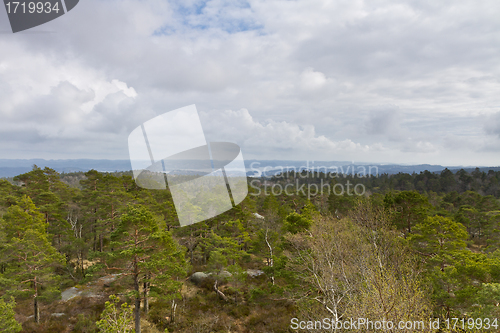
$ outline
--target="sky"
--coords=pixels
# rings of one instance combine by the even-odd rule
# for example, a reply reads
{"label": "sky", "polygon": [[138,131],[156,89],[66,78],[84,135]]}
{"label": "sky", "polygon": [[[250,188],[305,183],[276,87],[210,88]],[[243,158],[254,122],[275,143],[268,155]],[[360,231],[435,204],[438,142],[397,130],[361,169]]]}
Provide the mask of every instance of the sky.
{"label": "sky", "polygon": [[53,21],[13,35],[4,8],[0,8],[0,159],[128,159],[127,137],[132,131],[143,123],[168,111],[196,104],[207,141],[227,141],[239,144],[245,159],[336,161],[411,164],[438,164],[446,166],[500,166],[500,2],[496,0],[470,1],[303,0],[198,1],[134,0],[82,0],[73,10]]}

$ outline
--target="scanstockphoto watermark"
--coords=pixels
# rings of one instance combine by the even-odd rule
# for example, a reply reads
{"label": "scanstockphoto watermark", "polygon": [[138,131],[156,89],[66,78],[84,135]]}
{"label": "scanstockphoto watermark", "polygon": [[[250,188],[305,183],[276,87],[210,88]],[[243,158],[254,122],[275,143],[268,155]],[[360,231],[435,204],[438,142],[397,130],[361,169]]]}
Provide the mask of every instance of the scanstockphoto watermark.
{"label": "scanstockphoto watermark", "polygon": [[279,183],[271,184],[264,182],[263,184],[258,180],[255,179],[250,182],[250,187],[256,191],[249,193],[253,196],[260,196],[261,194],[278,196],[284,194],[288,196],[301,195],[301,194],[308,197],[308,199],[317,195],[332,194],[340,196],[346,194],[350,196],[356,195],[357,196],[364,196],[366,192],[366,187],[362,184],[354,184],[347,180],[345,184],[337,183],[332,186],[329,182],[325,182],[322,178],[319,185],[315,183],[309,184],[300,184],[298,179],[296,179],[295,183],[289,183],[284,185]]}
{"label": "scanstockphoto watermark", "polygon": [[292,318],[290,321],[290,328],[294,330],[363,330],[381,330],[383,331],[392,330],[396,328],[400,329],[421,331],[425,329],[426,326],[424,321],[402,321],[395,323],[390,320],[371,320],[367,318],[351,318],[344,320],[336,320],[332,318],[324,318],[321,320],[300,320],[297,318]]}
{"label": "scanstockphoto watermark", "polygon": [[[371,320],[367,318],[351,318],[343,320],[336,320],[332,318],[324,318],[321,320],[315,320],[301,321],[297,318],[292,318],[290,328],[294,330],[363,330],[392,330],[396,328],[399,329],[421,331],[426,328],[426,323],[423,321],[404,321],[394,322],[390,320]],[[429,324],[431,328],[433,323],[430,320]],[[436,328],[440,328],[438,323]]]}
{"label": "scanstockphoto watermark", "polygon": [[314,161],[306,161],[306,164],[298,167],[294,166],[261,166],[261,163],[256,161],[251,163],[250,168],[250,173],[255,177],[273,177],[277,179],[284,178],[288,174],[292,172],[298,177],[303,179],[313,177],[318,177],[322,174],[331,179],[340,178],[345,178],[349,176],[353,178],[358,178],[379,177],[379,171],[378,166],[366,165],[355,165],[354,163],[346,165],[335,165],[327,166],[323,165],[319,166],[314,165]]}
{"label": "scanstockphoto watermark", "polygon": [[[352,183],[349,179],[353,180],[370,177],[378,177],[378,166],[353,165],[333,166],[315,166],[313,162],[307,161],[305,165],[300,167],[290,166],[271,166],[261,167],[259,162],[252,162],[250,171],[254,177],[260,177],[260,179],[254,179],[250,181],[250,185],[255,191],[249,194],[254,196],[267,195],[273,195],[277,196],[282,195],[292,196],[301,194],[310,198],[317,195],[332,194],[339,196],[347,195],[350,196],[363,196],[367,193],[364,184],[358,183]],[[310,179],[319,178],[314,182],[304,183],[304,179]],[[276,182],[272,182],[265,180],[262,183],[261,178],[271,178]],[[343,182],[338,180],[342,178],[349,178]],[[289,177],[293,173],[293,182]],[[281,183],[280,180],[285,180],[287,183]],[[335,184],[330,181],[336,179]]]}
{"label": "scanstockphoto watermark", "polygon": [[435,318],[431,318],[427,320],[419,320],[393,321],[384,319],[378,320],[372,320],[368,318],[349,318],[341,320],[336,320],[332,318],[324,318],[321,320],[300,320],[297,318],[292,318],[290,322],[290,328],[293,330],[306,330],[310,331],[319,330],[349,330],[376,331],[380,330],[384,331],[397,329],[408,331],[414,331],[435,330],[444,328],[448,330],[459,330],[463,331],[468,330],[497,331],[499,326],[497,318],[489,318],[449,318],[445,319]]}
{"label": "scanstockphoto watermark", "polygon": [[242,153],[239,145],[229,142],[210,142],[206,140],[205,133],[195,105],[189,105],[157,116],[137,126],[129,135],[128,144],[131,164],[135,181],[139,187],[152,190],[166,190],[168,186],[181,227],[189,225],[212,218],[229,210],[244,200],[248,193],[246,170]]}

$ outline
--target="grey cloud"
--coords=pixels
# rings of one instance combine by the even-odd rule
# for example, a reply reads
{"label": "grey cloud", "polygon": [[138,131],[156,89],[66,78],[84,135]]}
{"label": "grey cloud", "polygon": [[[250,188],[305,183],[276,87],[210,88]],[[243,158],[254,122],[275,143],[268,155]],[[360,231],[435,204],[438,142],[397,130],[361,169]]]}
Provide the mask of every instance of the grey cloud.
{"label": "grey cloud", "polygon": [[[477,115],[489,115],[498,104],[500,46],[498,40],[500,5],[497,1],[468,1],[452,2],[418,1],[336,2],[318,1],[206,1],[122,0],[116,1],[86,0],[68,14],[39,28],[51,34],[0,34],[0,114],[5,127],[0,136],[5,143],[9,137],[19,140],[19,149],[28,148],[31,141],[40,140],[46,144],[36,147],[42,151],[105,155],[111,151],[126,159],[126,133],[156,115],[193,103],[202,111],[248,109],[253,122],[230,118],[212,125],[210,131],[230,141],[239,140],[258,157],[271,158],[278,156],[293,158],[310,154],[316,159],[326,156],[363,160],[382,159],[404,163],[416,152],[427,158],[467,158],[464,152],[454,148],[449,156],[442,153],[456,137],[475,138],[481,142],[500,133],[496,117],[484,125]],[[137,98],[105,87],[117,80],[136,90]],[[499,158],[489,155],[485,158],[492,163]],[[62,140],[73,140],[69,149]],[[475,144],[465,148],[473,153]],[[4,24],[0,10],[0,30]],[[312,150],[304,141],[319,148]],[[234,129],[243,126],[244,134]],[[92,147],[93,153],[86,151],[85,146]],[[6,128],[16,129],[17,136]]]}
{"label": "grey cloud", "polygon": [[84,121],[82,125],[91,132],[112,133],[126,133],[126,134],[134,128],[133,121],[138,118],[133,115],[138,111],[134,99],[125,95],[124,93],[120,91],[109,95],[101,102],[95,106],[92,111]]}
{"label": "grey cloud", "polygon": [[71,113],[78,113],[80,105],[93,99],[95,94],[91,91],[83,91],[77,88],[69,82],[61,82],[59,85],[51,89],[49,94],[35,97],[26,101],[15,109],[15,112],[11,115],[18,120],[38,123],[42,122],[46,123],[51,122],[55,125],[64,125],[71,121]]}
{"label": "grey cloud", "polygon": [[371,135],[382,135],[395,132],[394,131],[399,129],[399,116],[397,108],[389,106],[380,110],[374,110],[369,113],[367,121],[365,123],[365,128],[367,133]]}
{"label": "grey cloud", "polygon": [[434,153],[438,151],[438,149],[433,143],[426,141],[422,141],[408,140],[402,145],[401,150],[402,152],[407,153],[426,153],[424,154]]}
{"label": "grey cloud", "polygon": [[500,111],[488,117],[486,117],[484,125],[484,129],[487,134],[497,136],[500,138]]}

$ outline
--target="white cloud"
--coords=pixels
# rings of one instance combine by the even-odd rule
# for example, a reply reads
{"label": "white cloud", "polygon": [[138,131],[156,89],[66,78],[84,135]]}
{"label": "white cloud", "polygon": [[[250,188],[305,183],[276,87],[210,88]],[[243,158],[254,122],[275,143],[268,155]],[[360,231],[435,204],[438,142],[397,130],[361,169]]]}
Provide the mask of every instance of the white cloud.
{"label": "white cloud", "polygon": [[[246,108],[236,111],[227,110],[222,112],[201,112],[200,115],[205,128],[208,141],[227,141],[239,143],[243,150],[253,158],[266,158],[270,152],[275,152],[283,158],[290,154],[291,159],[307,158],[308,153],[318,156],[336,156],[340,153],[362,153],[370,150],[369,146],[359,144],[347,139],[340,141],[333,141],[323,135],[318,135],[313,125],[308,124],[302,126],[284,121],[278,122],[271,120],[261,122],[254,120]],[[375,150],[381,150],[378,145]],[[281,153],[284,150],[286,154]]]}
{"label": "white cloud", "polygon": [[[315,69],[311,68],[307,68],[302,72],[300,76],[301,82],[300,81],[301,88],[307,91],[308,90],[316,90],[321,88],[324,87],[327,82],[327,79],[324,73],[318,72],[313,70]],[[330,78],[329,81],[333,81]]]}
{"label": "white cloud", "polygon": [[88,113],[98,104],[104,101],[109,95],[121,92],[127,97],[132,99],[137,97],[138,95],[133,87],[128,87],[126,83],[115,79],[110,82],[101,80],[99,81],[94,81],[90,86],[93,91],[94,91],[95,95],[94,99],[82,105],[82,110]]}
{"label": "white cloud", "polygon": [[[260,158],[307,159],[339,159],[366,161],[438,163],[467,163],[470,155],[483,164],[500,165],[496,115],[499,111],[500,65],[498,40],[500,5],[497,1],[424,2],[414,0],[394,1],[258,0],[243,1],[85,0],[66,15],[31,31],[54,31],[49,33],[0,34],[0,104],[2,155],[9,157],[47,157],[73,155],[127,158],[126,133],[156,115],[193,103],[208,115],[211,134],[229,141],[237,140],[252,155]],[[0,30],[9,30],[5,13],[0,10]],[[241,111],[221,112],[228,109]]]}

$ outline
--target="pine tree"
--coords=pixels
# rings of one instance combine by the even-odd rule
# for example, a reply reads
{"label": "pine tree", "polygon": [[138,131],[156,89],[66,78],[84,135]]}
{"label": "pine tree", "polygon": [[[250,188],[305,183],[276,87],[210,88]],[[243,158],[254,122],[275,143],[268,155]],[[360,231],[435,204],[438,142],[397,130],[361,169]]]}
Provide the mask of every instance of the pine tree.
{"label": "pine tree", "polygon": [[14,297],[12,297],[10,302],[6,302],[0,298],[0,331],[6,333],[16,333],[22,330],[22,326],[15,320],[14,316],[15,314],[13,309],[15,305]]}
{"label": "pine tree", "polygon": [[458,269],[462,266],[463,256],[467,256],[465,249],[468,236],[466,229],[461,223],[456,222],[449,218],[438,216],[433,217],[428,217],[422,222],[416,225],[413,229],[414,233],[408,237],[408,240],[413,247],[422,257],[427,267],[427,274],[433,286],[433,297],[436,302],[446,313],[446,317],[449,317],[452,309],[459,302],[455,294],[464,288],[460,280],[466,275],[459,273]]}
{"label": "pine tree", "polygon": [[406,228],[406,234],[412,234],[412,227],[418,223],[422,222],[425,218],[430,207],[427,197],[424,196],[415,191],[403,191],[393,195],[392,193],[388,193],[384,199],[384,202],[387,208],[394,210],[394,223],[400,228]]}
{"label": "pine tree", "polygon": [[[9,290],[9,293],[27,296],[33,293],[35,322],[39,322],[39,298],[51,298],[58,294],[57,284],[58,276],[54,274],[54,267],[64,264],[64,257],[51,244],[47,235],[46,224],[42,215],[34,205],[30,198],[25,196],[18,205],[10,207],[5,215],[1,228],[6,238],[6,242],[2,250],[2,257],[6,258],[7,264],[3,275],[11,280],[18,288]],[[39,286],[43,284],[45,290],[42,295]],[[31,288],[25,289],[26,284]]]}
{"label": "pine tree", "polygon": [[54,170],[46,167],[42,169],[34,165],[32,171],[14,177],[14,180],[21,182],[24,184],[21,190],[22,193],[28,195],[44,216],[45,221],[48,225],[48,232],[53,235],[53,244],[61,251],[62,247],[70,243],[69,238],[69,232],[70,228],[66,218],[67,203],[75,193],[75,189],[70,189],[68,185],[63,183],[60,179],[59,174]]}
{"label": "pine tree", "polygon": [[[180,283],[173,281],[173,277],[181,277],[185,275],[186,265],[183,252],[173,240],[170,233],[159,227],[160,223],[155,217],[145,206],[137,205],[129,205],[121,218],[118,226],[111,236],[111,246],[114,250],[104,254],[106,265],[109,269],[124,271],[124,275],[132,277],[134,289],[131,294],[134,298],[135,309],[134,307],[135,333],[141,333],[140,318],[140,310],[141,300],[145,301],[145,307],[147,311],[147,302],[149,290],[152,286],[157,296],[179,289]],[[141,282],[144,283],[143,294],[142,296],[140,288]]]}

